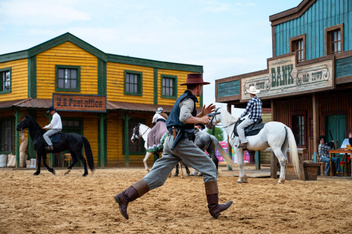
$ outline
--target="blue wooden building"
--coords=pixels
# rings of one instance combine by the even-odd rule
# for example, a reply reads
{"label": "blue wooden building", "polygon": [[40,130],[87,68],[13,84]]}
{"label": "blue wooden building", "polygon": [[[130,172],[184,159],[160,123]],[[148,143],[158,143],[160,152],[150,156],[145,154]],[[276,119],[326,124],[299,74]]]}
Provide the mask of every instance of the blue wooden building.
{"label": "blue wooden building", "polygon": [[250,97],[246,90],[253,85],[262,92],[257,96],[263,101],[264,106],[272,109],[272,120],[282,122],[291,127],[295,135],[298,147],[304,152],[304,160],[312,159],[317,152],[319,135],[325,135],[329,141],[333,137],[338,148],[352,130],[352,0],[303,0],[298,6],[276,14],[269,17],[272,28],[272,57],[267,59],[267,69],[216,80],[216,101],[239,107],[245,107]]}

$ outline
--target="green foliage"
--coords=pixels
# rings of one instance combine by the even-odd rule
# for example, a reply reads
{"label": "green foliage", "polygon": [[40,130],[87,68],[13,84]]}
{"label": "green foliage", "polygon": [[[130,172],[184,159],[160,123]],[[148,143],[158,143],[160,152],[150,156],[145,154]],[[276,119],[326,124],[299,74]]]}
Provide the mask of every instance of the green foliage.
{"label": "green foliage", "polygon": [[212,133],[214,133],[214,129],[208,129],[206,130],[207,132],[208,133],[215,136],[218,140],[219,141],[223,141],[224,139],[224,134],[222,130],[223,129],[221,129],[217,127],[215,127],[215,134]]}

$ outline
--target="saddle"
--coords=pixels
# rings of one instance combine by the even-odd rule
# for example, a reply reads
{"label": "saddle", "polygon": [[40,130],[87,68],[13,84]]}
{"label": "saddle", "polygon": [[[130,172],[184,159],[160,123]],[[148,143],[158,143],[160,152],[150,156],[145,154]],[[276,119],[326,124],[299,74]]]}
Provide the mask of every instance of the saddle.
{"label": "saddle", "polygon": [[55,134],[49,137],[52,143],[56,143],[60,142],[61,137],[62,133],[61,131],[59,132],[58,132]]}
{"label": "saddle", "polygon": [[[246,136],[253,136],[258,134],[263,127],[264,127],[265,123],[262,122],[262,119],[258,120],[260,121],[254,123],[251,125],[250,125],[244,129],[245,135]],[[233,131],[234,136],[238,137],[237,126],[244,120],[242,119],[238,121],[237,121],[235,126],[234,129],[234,133]]]}

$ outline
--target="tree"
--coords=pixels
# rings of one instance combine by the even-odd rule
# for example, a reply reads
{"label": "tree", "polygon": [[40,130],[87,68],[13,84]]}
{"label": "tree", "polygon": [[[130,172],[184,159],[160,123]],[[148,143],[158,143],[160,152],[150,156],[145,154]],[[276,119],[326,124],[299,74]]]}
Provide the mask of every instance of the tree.
{"label": "tree", "polygon": [[223,129],[221,129],[217,127],[215,127],[215,134],[213,134],[213,129],[208,129],[206,130],[207,132],[208,133],[215,136],[218,140],[219,141],[223,141],[224,139],[224,134],[222,130]]}

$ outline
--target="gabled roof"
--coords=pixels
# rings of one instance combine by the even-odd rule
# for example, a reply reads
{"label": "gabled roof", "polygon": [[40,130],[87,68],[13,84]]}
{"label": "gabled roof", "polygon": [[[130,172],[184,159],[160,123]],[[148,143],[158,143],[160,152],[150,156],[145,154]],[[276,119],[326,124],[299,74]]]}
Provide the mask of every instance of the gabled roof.
{"label": "gabled roof", "polygon": [[269,19],[272,23],[272,26],[274,26],[278,24],[298,18],[308,10],[317,0],[304,0],[296,7],[270,16]]}
{"label": "gabled roof", "polygon": [[68,32],[66,33],[26,50],[0,55],[0,63],[15,60],[33,57],[40,53],[50,49],[63,43],[68,41],[72,43],[95,56],[103,61],[108,62],[108,61],[135,65],[155,67],[156,68],[162,69],[179,70],[186,71],[203,73],[203,66],[197,65],[176,63],[146,59],[134,57],[110,54],[104,52]]}
{"label": "gabled roof", "polygon": [[42,43],[27,50],[20,51],[6,54],[0,55],[0,62],[4,62],[14,60],[32,57],[40,53],[50,49],[63,43],[69,41],[88,52],[99,58],[104,61],[107,61],[107,55],[102,51],[93,46],[68,32],[52,39]]}

